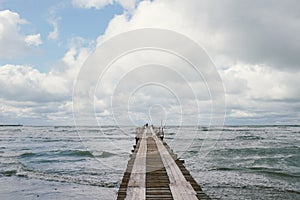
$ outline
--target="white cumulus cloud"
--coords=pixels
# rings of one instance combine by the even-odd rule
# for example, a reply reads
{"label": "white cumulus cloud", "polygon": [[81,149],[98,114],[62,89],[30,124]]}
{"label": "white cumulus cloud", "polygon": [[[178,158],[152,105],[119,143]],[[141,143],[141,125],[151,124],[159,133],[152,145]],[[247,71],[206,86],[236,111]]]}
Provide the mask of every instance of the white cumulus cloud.
{"label": "white cumulus cloud", "polygon": [[[299,40],[300,30],[300,22],[298,1],[278,2],[270,4],[259,1],[251,1],[245,9],[245,3],[233,0],[227,1],[199,1],[195,0],[188,3],[178,0],[157,0],[155,1],[143,1],[139,3],[131,18],[127,17],[125,13],[114,17],[110,22],[104,34],[98,38],[98,45],[115,35],[131,30],[142,28],[159,28],[173,30],[183,34],[198,42],[207,52],[217,66],[224,82],[228,105],[228,122],[233,123],[239,121],[239,117],[250,119],[239,123],[253,123],[252,119],[257,119],[256,123],[270,123],[274,122],[289,123],[299,123],[298,117],[300,96],[299,95],[299,68],[300,62],[298,54],[300,50]],[[165,76],[160,73],[156,76]],[[267,121],[260,121],[262,118]]]}
{"label": "white cumulus cloud", "polygon": [[82,8],[87,8],[85,9],[93,8],[100,9],[106,6],[107,5],[112,4],[113,2],[113,0],[73,0],[72,3],[75,6]]}
{"label": "white cumulus cloud", "polygon": [[299,4],[298,0],[292,0],[288,2],[265,3],[256,0],[248,3],[246,9],[243,2],[233,0],[225,1],[214,1],[216,0],[204,1],[192,0],[188,2],[177,0],[158,0],[154,1],[143,1],[139,3],[134,13],[130,19],[125,14],[116,16],[110,23],[107,29],[105,35],[100,37],[110,36],[133,29],[142,28],[160,28],[174,30],[189,36],[203,46],[218,65],[231,65],[241,61],[245,63],[256,64],[265,64],[282,69],[286,69],[297,70],[300,62],[298,54],[300,51],[300,43],[298,35],[300,34]]}
{"label": "white cumulus cloud", "polygon": [[2,10],[4,11],[0,11],[0,58],[11,58],[15,56],[24,55],[31,51],[31,46],[37,46],[41,44],[42,44],[40,34],[27,35],[23,35],[20,31],[20,25],[25,23],[26,25],[27,21],[21,18],[18,13],[10,11],[11,10]]}
{"label": "white cumulus cloud", "polygon": [[42,44],[41,37],[41,35],[40,34],[36,34],[34,35],[28,35],[25,37],[25,41],[28,45],[32,45],[37,46]]}
{"label": "white cumulus cloud", "polygon": [[[267,2],[256,0],[247,3],[234,0],[223,1],[209,0],[205,1],[193,0],[188,1],[176,0],[166,0],[142,1],[137,4],[135,0],[73,0],[72,4],[77,7],[88,9],[92,8],[101,9],[107,5],[118,3],[126,10],[134,10],[129,18],[126,12],[113,18],[106,29],[104,34],[99,36],[97,40],[98,45],[107,39],[122,32],[142,28],[159,28],[173,30],[189,37],[193,40],[202,45],[217,66],[223,81],[226,93],[228,119],[229,123],[299,123],[300,103],[299,61],[300,43],[299,39],[300,31],[299,2],[296,0]],[[179,122],[174,116],[186,115],[188,119],[194,119],[198,117],[191,94],[187,92],[188,85],[178,77],[161,67],[158,74],[153,66],[146,74],[137,70],[130,74],[126,74],[126,70],[135,64],[152,58],[148,53],[121,59],[112,66],[103,77],[104,81],[98,91],[86,92],[95,96],[95,108],[97,116],[105,121],[113,112],[121,122],[129,122],[128,113],[134,118],[140,118],[147,119],[148,113],[164,110],[161,116],[167,113],[170,121]],[[41,73],[30,66],[6,65],[0,67],[0,93],[3,104],[0,109],[16,115],[24,115],[31,112],[35,116],[39,116],[39,112],[48,113],[51,120],[57,119],[63,116],[61,108],[70,112],[70,102],[72,87],[81,66],[90,53],[90,49],[82,48],[81,39],[77,38],[66,54],[62,57],[60,64],[48,73]],[[20,24],[26,23],[18,14],[10,11],[0,11],[0,57],[8,57],[28,51],[28,45],[37,45],[41,43],[39,34],[25,35],[20,34]],[[132,95],[132,92],[142,80],[165,80],[165,85],[181,93],[179,95],[181,100],[179,104],[167,89],[146,87]],[[206,89],[201,81],[193,80],[188,83],[199,89],[195,92],[201,96],[196,103],[201,104],[200,108],[201,114],[209,113],[210,105],[209,98],[201,93]],[[59,36],[57,23],[52,21],[53,31],[48,35],[48,39],[55,39]],[[180,67],[178,61],[175,66],[161,55],[160,59],[167,65]],[[49,106],[45,108],[41,102],[48,102]],[[114,102],[114,110],[109,109]],[[180,114],[180,108],[186,112]],[[153,106],[152,112],[149,106]]]}
{"label": "white cumulus cloud", "polygon": [[25,65],[17,65],[7,64],[0,67],[0,94],[1,108],[0,120],[3,122],[14,123],[18,120],[24,123],[35,124],[63,124],[70,123],[72,116],[72,94],[73,84],[79,71],[81,66],[90,53],[90,49],[87,47],[82,47],[72,43],[69,50],[65,54],[61,60],[53,69],[46,73],[40,71],[31,66]]}
{"label": "white cumulus cloud", "polygon": [[136,2],[136,0],[73,0],[72,3],[75,6],[80,8],[91,9],[89,8],[101,9],[106,6],[111,4],[116,3],[120,4],[125,10],[131,11],[135,8]]}

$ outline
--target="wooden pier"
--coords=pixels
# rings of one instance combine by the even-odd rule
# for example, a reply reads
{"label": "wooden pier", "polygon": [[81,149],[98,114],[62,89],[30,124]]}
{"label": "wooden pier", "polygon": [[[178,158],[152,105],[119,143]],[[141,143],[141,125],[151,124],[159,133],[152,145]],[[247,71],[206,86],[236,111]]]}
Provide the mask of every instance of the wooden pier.
{"label": "wooden pier", "polygon": [[121,183],[119,188],[117,200],[122,200],[187,200],[210,199],[202,190],[199,184],[193,178],[185,167],[183,161],[177,158],[177,157],[170,148],[163,140],[164,135],[162,130],[163,129],[145,126],[137,129],[136,142],[129,161]]}

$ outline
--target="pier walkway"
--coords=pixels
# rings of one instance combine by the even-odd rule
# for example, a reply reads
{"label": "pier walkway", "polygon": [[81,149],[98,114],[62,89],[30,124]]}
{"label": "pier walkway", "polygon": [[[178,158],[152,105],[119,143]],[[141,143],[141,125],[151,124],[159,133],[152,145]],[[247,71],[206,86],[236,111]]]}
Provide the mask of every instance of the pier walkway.
{"label": "pier walkway", "polygon": [[122,200],[187,200],[210,199],[202,190],[199,184],[193,178],[185,167],[183,161],[177,158],[177,156],[163,140],[163,131],[159,128],[145,126],[137,129],[136,142],[129,161],[120,186],[117,199]]}

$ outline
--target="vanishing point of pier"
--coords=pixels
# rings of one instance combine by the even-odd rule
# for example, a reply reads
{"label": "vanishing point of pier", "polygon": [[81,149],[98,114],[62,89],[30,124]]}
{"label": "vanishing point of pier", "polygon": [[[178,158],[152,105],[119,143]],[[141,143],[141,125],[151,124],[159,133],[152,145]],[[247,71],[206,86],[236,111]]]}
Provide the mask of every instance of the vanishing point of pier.
{"label": "vanishing point of pier", "polygon": [[163,139],[164,135],[162,128],[156,128],[152,126],[144,126],[137,129],[136,142],[129,161],[120,186],[117,199],[122,200],[187,200],[210,199],[202,190],[199,184],[194,179],[186,168],[185,168],[183,160],[178,159],[177,157]]}

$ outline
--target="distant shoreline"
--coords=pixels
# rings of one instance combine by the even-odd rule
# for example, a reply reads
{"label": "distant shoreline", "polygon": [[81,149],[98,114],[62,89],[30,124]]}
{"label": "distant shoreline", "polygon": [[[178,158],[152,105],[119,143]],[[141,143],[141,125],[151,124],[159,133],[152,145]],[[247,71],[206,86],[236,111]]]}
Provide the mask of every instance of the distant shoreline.
{"label": "distant shoreline", "polygon": [[0,127],[13,126],[13,127],[18,126],[24,126],[21,124],[13,124],[1,125],[0,123]]}

